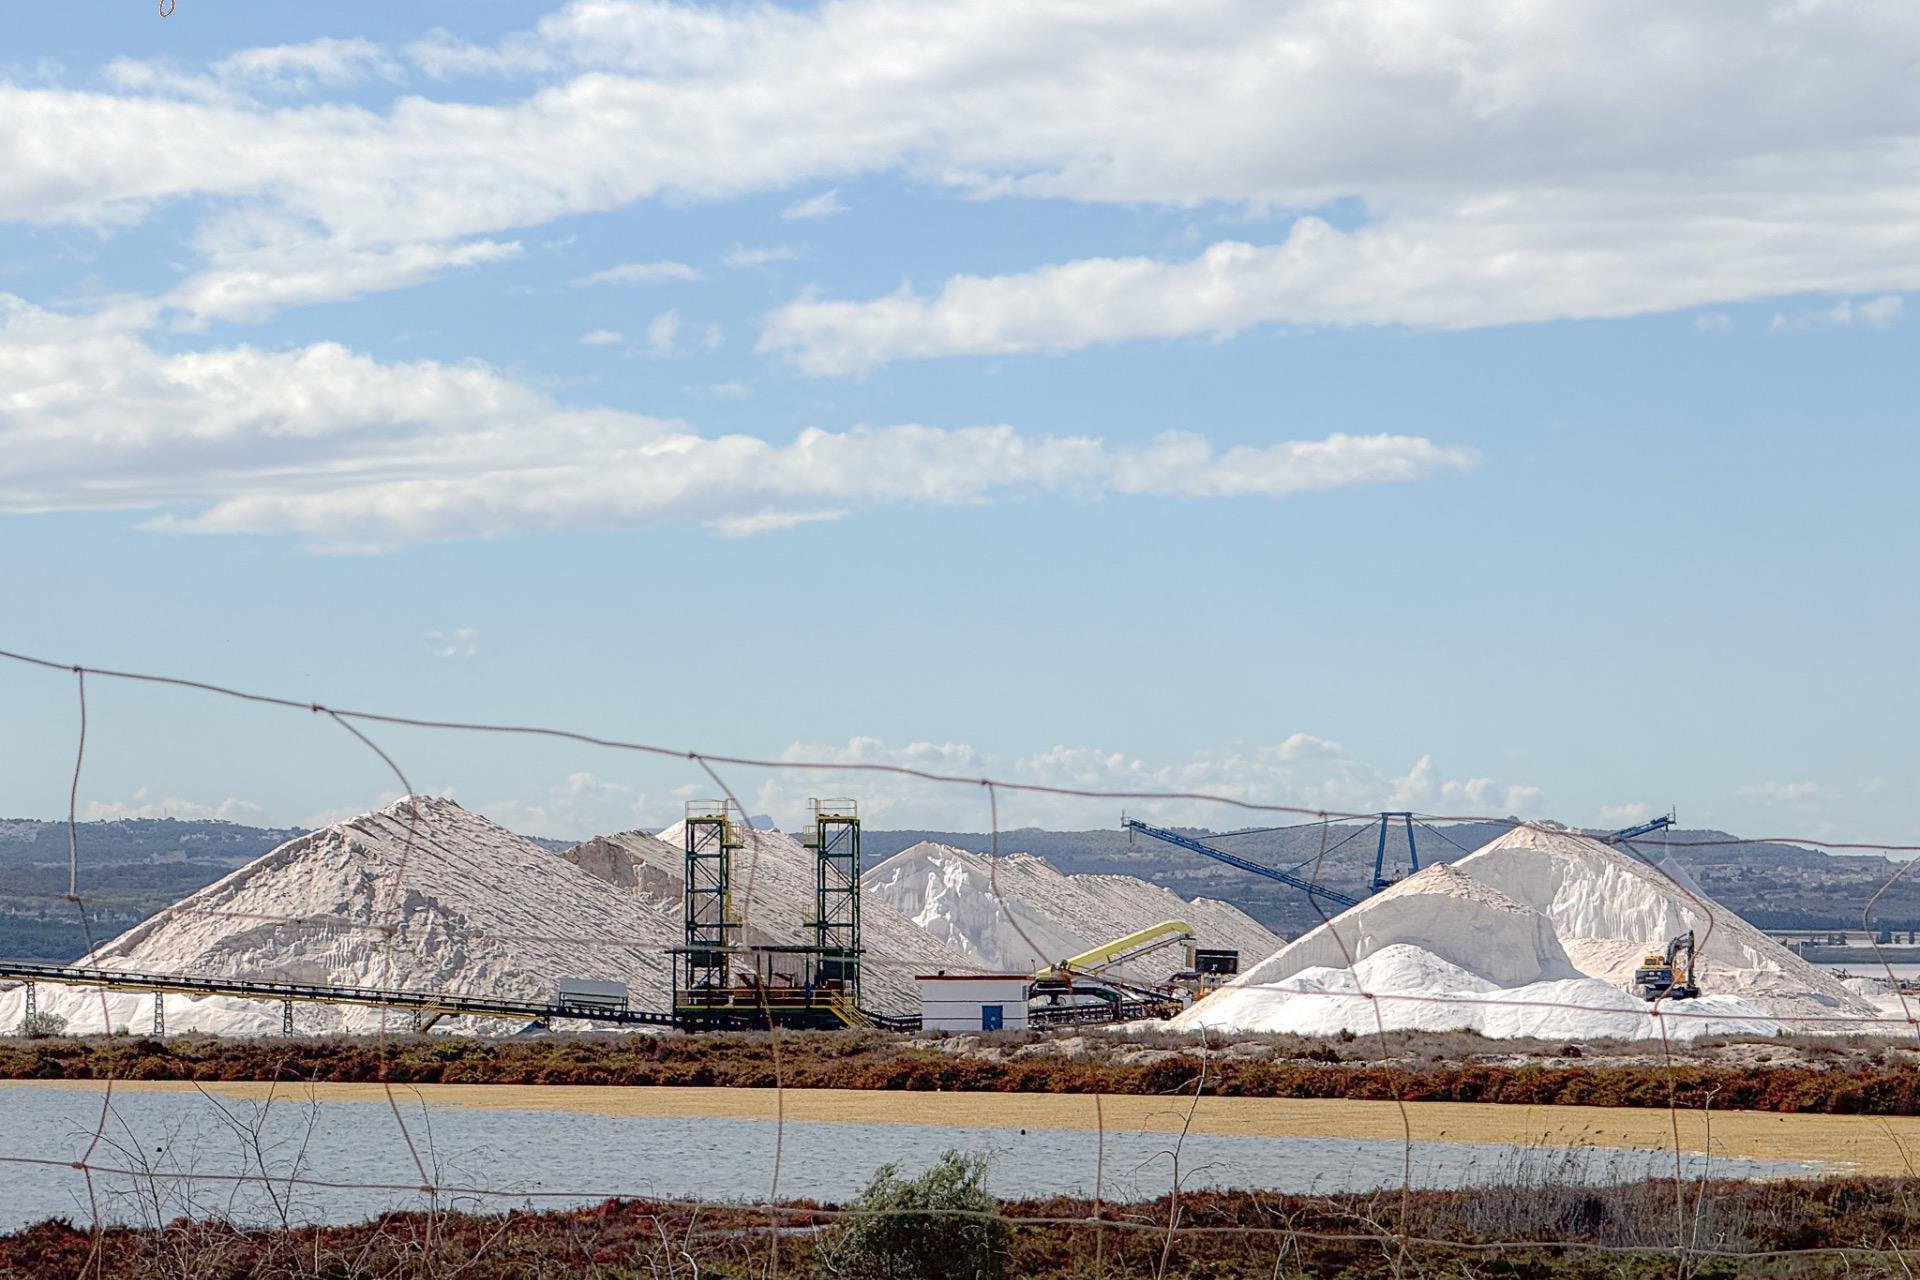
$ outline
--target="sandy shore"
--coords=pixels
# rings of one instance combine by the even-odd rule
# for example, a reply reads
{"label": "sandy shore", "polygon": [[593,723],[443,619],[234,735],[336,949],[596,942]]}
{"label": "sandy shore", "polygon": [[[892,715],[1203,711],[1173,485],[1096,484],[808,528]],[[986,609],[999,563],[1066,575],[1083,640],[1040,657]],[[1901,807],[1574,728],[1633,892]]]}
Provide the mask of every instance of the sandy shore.
{"label": "sandy shore", "polygon": [[[1186,1117],[1186,1103],[1166,1098],[1085,1095],[804,1090],[655,1087],[425,1085],[396,1087],[396,1092],[436,1107],[564,1111],[631,1117],[698,1116],[771,1120],[783,1112],[786,1120],[1069,1130],[1176,1131]],[[1193,1110],[1193,1132],[1253,1137],[1330,1137],[1400,1140],[1409,1126],[1415,1142],[1463,1142],[1505,1147],[1597,1147],[1658,1150],[1674,1146],[1674,1118],[1664,1110],[1421,1102],[1407,1104],[1405,1114],[1392,1102],[1204,1097]],[[1920,1119],[1763,1113],[1680,1111],[1679,1140],[1686,1151],[1760,1159],[1821,1162],[1829,1171],[1906,1176],[1920,1167]],[[377,1101],[385,1096],[378,1084],[320,1084],[312,1088],[319,1101]],[[214,1083],[201,1086],[224,1097],[261,1099],[270,1087],[259,1083]],[[179,1082],[118,1082],[115,1091],[190,1092],[196,1086]],[[35,1087],[98,1090],[96,1081],[17,1082]],[[279,1093],[305,1095],[306,1086],[282,1086]]]}

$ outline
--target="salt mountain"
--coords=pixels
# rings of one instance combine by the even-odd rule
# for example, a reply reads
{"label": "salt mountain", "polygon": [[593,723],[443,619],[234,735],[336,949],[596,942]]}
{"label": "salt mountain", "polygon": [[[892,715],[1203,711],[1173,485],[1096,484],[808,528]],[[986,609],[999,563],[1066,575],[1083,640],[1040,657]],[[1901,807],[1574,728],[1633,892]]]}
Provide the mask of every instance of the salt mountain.
{"label": "salt mountain", "polygon": [[[447,799],[422,796],[292,839],[96,949],[82,964],[133,971],[451,992],[530,1000],[547,1000],[562,975],[625,982],[637,1007],[664,1008],[671,997],[668,949],[682,940],[680,829],[595,837],[560,857]],[[981,858],[967,854],[941,871],[941,888],[923,892],[916,921],[894,907],[880,884],[900,888],[904,870],[925,848],[897,856],[864,877],[865,1003],[884,1011],[913,1009],[912,973],[1041,963],[1004,946],[1007,930],[992,923],[1010,910],[1045,937],[1047,963],[1171,915],[1187,915],[1209,938],[1262,955],[1278,941],[1249,919],[1222,904],[1186,904],[1170,893],[1126,876],[1064,877],[1027,855],[1002,860],[1001,887],[1012,907],[993,898]],[[757,831],[738,857],[735,894],[750,942],[799,942],[813,904],[814,856],[782,832]],[[281,1011],[271,1003],[232,998],[167,995],[166,1028],[252,1036],[279,1030]],[[80,1032],[102,1030],[103,1002],[99,991],[40,984],[38,1006]],[[302,1031],[370,1031],[384,1025],[379,1010],[301,1004],[296,1023]],[[109,992],[104,1001],[106,1025],[141,1030],[151,1025],[152,996]],[[0,993],[0,1028],[19,1025],[25,995],[19,988]],[[512,1024],[462,1019],[449,1028],[497,1034]],[[387,1014],[384,1026],[404,1029],[406,1019]]]}
{"label": "salt mountain", "polygon": [[[356,818],[293,839],[119,936],[79,963],[135,971],[465,993],[520,999],[550,999],[559,975],[629,982],[637,1003],[663,1004],[671,981],[665,949],[681,940],[678,914],[631,892],[615,892],[605,881],[447,799],[418,796]],[[279,1030],[280,1011],[274,1004],[230,998],[167,996],[167,1029],[253,1035]],[[102,1001],[97,991],[40,985],[40,1008],[64,1016],[73,1031],[100,1031]],[[302,1004],[296,1011],[300,1030],[373,1030],[383,1025],[380,1010]],[[109,1021],[138,1030],[150,1024],[152,998],[145,994],[108,993]],[[17,1022],[21,993],[0,995],[0,1026]],[[497,1031],[507,1024],[470,1028]]]}
{"label": "salt mountain", "polygon": [[[1578,831],[1520,826],[1454,863],[1430,866],[1295,940],[1174,1020],[1178,1029],[1207,1027],[1320,1035],[1373,1032],[1382,1021],[1388,1029],[1473,1029],[1493,1037],[1649,1038],[1741,1032],[1764,1035],[1794,1028],[1794,1019],[1875,1015],[1879,1010],[1832,975],[1808,964],[1732,913],[1712,903],[1673,866],[1656,868]],[[1689,929],[1702,941],[1697,967],[1706,996],[1683,1003],[1662,1002],[1659,1016],[1627,990],[1640,957]],[[1797,1029],[1828,1030],[1828,1024],[1812,1022]],[[1372,1001],[1379,994],[1416,997]]]}
{"label": "salt mountain", "polygon": [[[1038,856],[1018,852],[992,860],[981,854],[924,841],[877,864],[862,877],[866,900],[893,908],[936,939],[972,957],[974,964],[1004,971],[1027,972],[1166,919],[1184,919],[1195,928],[1199,946],[1235,949],[1248,959],[1268,954],[1281,940],[1238,908],[1209,898],[1186,901],[1165,888],[1125,875],[1061,874]],[[1162,981],[1184,965],[1184,953],[1175,947],[1154,953],[1119,971],[1140,981]]]}

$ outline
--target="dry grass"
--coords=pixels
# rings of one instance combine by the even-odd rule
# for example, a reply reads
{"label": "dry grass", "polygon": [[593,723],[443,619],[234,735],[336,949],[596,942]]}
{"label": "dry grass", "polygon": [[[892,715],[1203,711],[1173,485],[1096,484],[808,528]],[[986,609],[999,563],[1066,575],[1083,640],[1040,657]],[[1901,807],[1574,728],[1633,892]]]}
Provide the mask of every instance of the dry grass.
{"label": "dry grass", "polygon": [[[1713,1042],[1670,1067],[1656,1058],[1607,1056],[1596,1047],[1537,1061],[1503,1043],[1499,1062],[1417,1057],[1420,1038],[1403,1037],[1389,1062],[1367,1062],[1364,1045],[1241,1038],[1214,1049],[1207,1092],[1225,1097],[1426,1101],[1635,1108],[1699,1107],[1712,1097],[1715,1109],[1883,1116],[1920,1116],[1920,1074],[1911,1051],[1878,1044],[1803,1041]],[[531,1039],[428,1037],[231,1040],[210,1037],[0,1040],[0,1079],[260,1081],[391,1082],[417,1084],[699,1086],[764,1089],[777,1083],[767,1036],[741,1033],[698,1036],[555,1036]],[[782,1036],[780,1082],[792,1087],[927,1092],[1002,1092],[1158,1096],[1191,1089],[1201,1062],[1192,1041],[1114,1036],[904,1038],[876,1033],[814,1033]]]}
{"label": "dry grass", "polygon": [[[1089,1202],[1065,1198],[1001,1204],[999,1213],[1009,1222],[1010,1273],[1035,1280],[1103,1280],[1161,1274],[1181,1280],[1218,1280],[1246,1276],[1337,1276],[1362,1280],[1485,1276],[1633,1280],[1678,1277],[1907,1277],[1907,1247],[1920,1236],[1920,1206],[1902,1181],[1686,1184],[1659,1181],[1613,1187],[1552,1183],[1484,1190],[1383,1195],[1305,1196],[1187,1192],[1182,1197],[1182,1230],[1166,1242],[1167,1200],[1103,1206],[1097,1229]],[[389,1280],[616,1280],[827,1275],[817,1247],[836,1216],[805,1204],[779,1210],[624,1201],[574,1211],[478,1216],[392,1215],[360,1226],[247,1231],[212,1222],[104,1232],[95,1257],[88,1233],[56,1222],[0,1238],[0,1275],[26,1277],[96,1275],[102,1280],[241,1280],[254,1277],[385,1277]]]}

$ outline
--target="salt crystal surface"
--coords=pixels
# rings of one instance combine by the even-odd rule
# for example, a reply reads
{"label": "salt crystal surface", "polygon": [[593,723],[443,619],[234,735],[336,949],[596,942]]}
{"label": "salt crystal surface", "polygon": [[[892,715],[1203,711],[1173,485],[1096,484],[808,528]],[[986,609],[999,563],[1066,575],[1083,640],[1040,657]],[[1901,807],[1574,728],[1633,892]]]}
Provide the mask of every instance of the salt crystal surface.
{"label": "salt crystal surface", "polygon": [[[636,1006],[661,1008],[669,998],[670,971],[664,950],[680,940],[679,913],[623,891],[450,800],[422,795],[291,840],[100,947],[83,965],[132,971],[450,992],[529,1000],[549,1000],[559,976],[624,981]],[[167,1030],[248,1034],[279,1030],[281,1011],[275,1004],[225,997],[168,997]],[[295,1009],[300,1031],[406,1028],[406,1014],[304,1003]],[[40,1008],[66,1018],[74,1032],[102,1031],[101,998],[95,990],[39,984]],[[151,1027],[152,997],[115,993],[107,998],[107,1023],[143,1032]],[[25,995],[19,988],[0,994],[0,1026],[17,1026]],[[496,1034],[516,1029],[508,1022],[460,1019],[460,1029]]]}
{"label": "salt crystal surface", "polygon": [[[862,878],[868,902],[884,902],[927,932],[989,969],[1026,973],[1163,920],[1184,919],[1195,928],[1199,946],[1238,949],[1246,961],[1268,953],[1280,939],[1236,907],[1210,899],[1185,900],[1161,887],[1127,875],[1065,875],[1034,854],[1016,853],[997,858],[931,842],[921,842],[876,865]],[[1121,971],[1139,981],[1162,981],[1185,964],[1184,950],[1175,946],[1146,957]]]}
{"label": "salt crystal surface", "polygon": [[[1175,1026],[1324,1034],[1392,1029],[1469,1029],[1497,1037],[1606,1038],[1687,1037],[1735,1032],[1778,1034],[1798,1017],[1873,1016],[1880,1010],[1831,974],[1808,964],[1686,882],[1678,883],[1630,854],[1573,831],[1519,827],[1450,865],[1432,865],[1288,944],[1173,1021]],[[1642,957],[1689,929],[1702,941],[1696,969],[1705,997],[1653,1007],[1627,989]],[[1366,1000],[1360,991],[1411,999]]]}

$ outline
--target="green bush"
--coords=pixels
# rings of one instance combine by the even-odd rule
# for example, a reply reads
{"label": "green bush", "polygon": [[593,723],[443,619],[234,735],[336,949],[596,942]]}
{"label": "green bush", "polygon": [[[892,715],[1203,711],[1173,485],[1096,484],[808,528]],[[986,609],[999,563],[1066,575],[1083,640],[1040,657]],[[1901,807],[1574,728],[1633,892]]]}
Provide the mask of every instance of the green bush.
{"label": "green bush", "polygon": [[1001,1280],[1007,1273],[1008,1247],[1006,1225],[999,1216],[999,1202],[983,1187],[987,1158],[948,1150],[929,1170],[915,1178],[902,1178],[897,1164],[884,1165],[821,1245],[821,1275],[840,1280]]}

